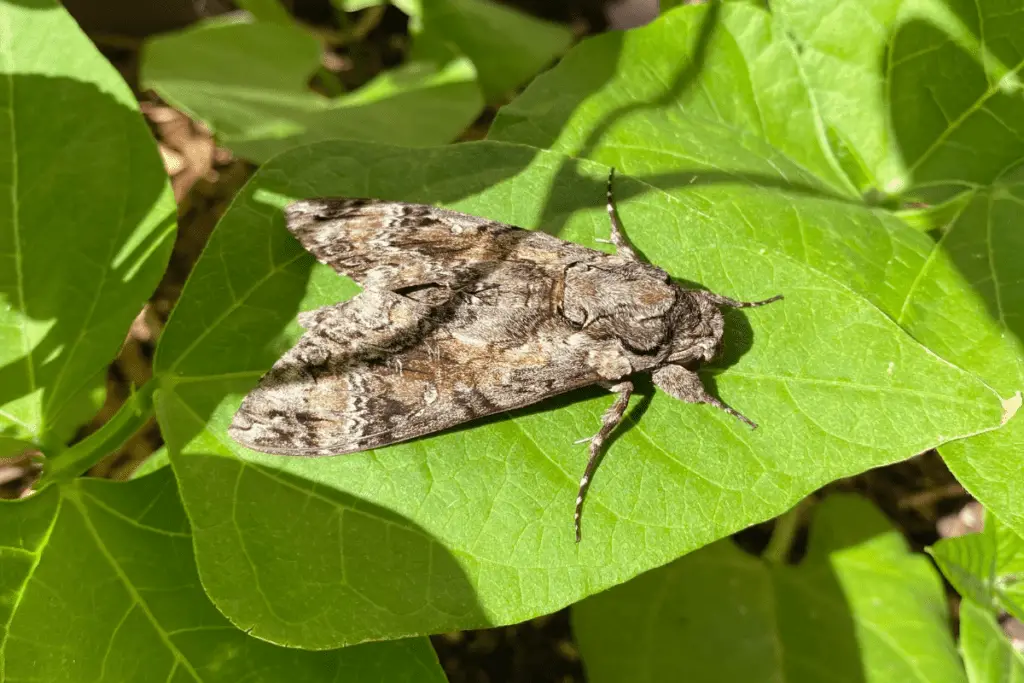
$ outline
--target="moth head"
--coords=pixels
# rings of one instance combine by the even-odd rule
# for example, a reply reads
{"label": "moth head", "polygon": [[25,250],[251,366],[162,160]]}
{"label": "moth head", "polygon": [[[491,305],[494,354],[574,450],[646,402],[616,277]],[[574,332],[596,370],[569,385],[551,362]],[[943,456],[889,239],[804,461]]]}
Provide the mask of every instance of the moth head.
{"label": "moth head", "polygon": [[683,364],[691,362],[707,362],[712,360],[721,352],[724,329],[724,321],[722,313],[714,299],[705,292],[681,290],[679,297],[672,326],[673,333],[667,362]]}

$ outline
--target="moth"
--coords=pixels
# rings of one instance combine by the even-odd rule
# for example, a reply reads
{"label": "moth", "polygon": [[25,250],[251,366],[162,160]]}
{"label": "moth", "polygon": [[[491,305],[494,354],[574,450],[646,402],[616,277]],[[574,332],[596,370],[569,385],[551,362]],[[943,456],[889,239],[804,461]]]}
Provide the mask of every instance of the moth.
{"label": "moth", "polygon": [[285,209],[287,229],[321,262],[356,281],[364,290],[351,300],[300,314],[298,319],[305,332],[244,399],[228,431],[234,440],[258,452],[298,456],[338,455],[378,448],[433,433],[484,416],[513,410],[580,387],[599,383],[617,395],[595,435],[589,438],[589,457],[579,484],[574,516],[575,541],[581,540],[581,509],[604,442],[622,419],[634,389],[630,376],[647,371],[657,387],[683,402],[711,404],[755,428],[757,424],[705,391],[695,368],[715,358],[722,346],[724,320],[720,307],[751,308],[778,301],[781,295],[760,301],[742,302],[707,291],[686,289],[674,283],[666,272],[641,260],[627,242],[613,202],[614,168],[608,177],[607,202],[613,256],[544,234],[432,206],[370,199],[326,198],[293,202]]}

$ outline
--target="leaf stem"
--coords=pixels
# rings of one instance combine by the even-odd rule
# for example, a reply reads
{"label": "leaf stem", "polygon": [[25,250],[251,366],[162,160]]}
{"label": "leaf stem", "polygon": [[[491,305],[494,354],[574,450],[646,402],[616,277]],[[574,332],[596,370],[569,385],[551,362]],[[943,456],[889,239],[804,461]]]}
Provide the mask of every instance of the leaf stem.
{"label": "leaf stem", "polygon": [[805,509],[812,500],[811,496],[803,499],[788,511],[776,518],[775,525],[768,543],[761,557],[770,564],[775,565],[785,564],[789,555]]}
{"label": "leaf stem", "polygon": [[156,382],[150,381],[131,394],[115,415],[97,431],[51,460],[47,460],[44,474],[37,488],[74,479],[120,447],[150,420],[154,414],[153,397]]}

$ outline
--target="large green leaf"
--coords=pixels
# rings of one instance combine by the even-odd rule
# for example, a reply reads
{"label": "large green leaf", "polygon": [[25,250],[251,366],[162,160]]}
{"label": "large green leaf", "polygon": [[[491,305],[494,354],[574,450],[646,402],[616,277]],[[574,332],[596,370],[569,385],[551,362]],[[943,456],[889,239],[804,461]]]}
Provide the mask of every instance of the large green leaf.
{"label": "large green leaf", "polygon": [[173,241],[175,208],[163,167],[130,90],[56,1],[31,3],[0,3],[0,161],[0,456],[18,447],[17,442],[39,445],[52,456],[99,405],[107,365],[115,357],[130,324],[161,276]]}
{"label": "large green leaf", "polygon": [[778,566],[754,558],[726,540],[573,606],[573,627],[590,683],[683,680],[695,683],[722,681],[817,683],[825,680],[889,683],[893,681],[931,683],[966,681],[951,637],[941,580],[926,557],[910,553],[903,538],[869,502],[853,497],[835,496],[818,507],[813,521],[807,555],[798,566]]}
{"label": "large green leaf", "polygon": [[416,640],[364,645],[324,653],[290,650],[259,641],[232,627],[206,597],[196,572],[189,529],[170,469],[165,469],[128,484],[89,480],[50,489],[26,501],[0,503],[0,556],[4,569],[0,577],[0,678],[9,683],[44,681],[48,683],[95,681],[106,683],[165,681],[225,682],[340,681],[445,681],[428,641]]}
{"label": "large green leaf", "polygon": [[1008,639],[993,614],[985,608],[977,605],[969,600],[963,600],[960,609],[960,645],[967,671],[968,681],[972,683],[1024,683],[1024,657]]}
{"label": "large green leaf", "polygon": [[[352,296],[356,287],[304,253],[283,227],[279,205],[288,198],[340,195],[429,202],[528,227],[539,227],[588,246],[609,235],[603,200],[608,167],[522,146],[486,142],[417,150],[338,142],[292,150],[263,166],[220,222],[162,337],[156,360],[158,415],[193,526],[201,575],[210,596],[235,624],[275,642],[314,647],[518,621],[559,608],[784,510],[824,483],[915,454],[945,441],[999,426],[1002,410],[998,396],[980,380],[938,358],[883,315],[871,297],[856,294],[846,280],[874,282],[874,297],[885,300],[889,290],[878,269],[900,276],[899,265],[883,265],[893,254],[910,267],[926,258],[927,236],[861,207],[790,193],[762,196],[764,210],[778,215],[770,232],[737,219],[737,202],[712,204],[685,181],[667,192],[642,179],[619,176],[615,188],[626,231],[643,254],[673,274],[741,299],[784,293],[785,301],[747,314],[728,313],[725,358],[703,374],[723,398],[762,424],[756,433],[711,407],[686,405],[646,387],[599,469],[588,497],[582,545],[573,544],[572,507],[586,451],[572,442],[593,433],[610,398],[598,390],[574,394],[450,432],[377,451],[334,458],[288,458],[255,454],[233,443],[225,431],[244,393],[298,335],[297,312]],[[781,245],[795,240],[818,257],[819,269],[792,257]]]}
{"label": "large green leaf", "polygon": [[[978,3],[991,30],[985,59],[1002,58],[970,70],[971,57],[957,43],[914,19],[890,47],[903,57],[891,99],[866,96],[863,79],[851,76],[848,90],[835,90],[848,82],[820,66],[818,79],[804,74],[815,69],[815,51],[797,51],[786,37],[806,26],[808,37],[833,48],[841,42],[860,69],[874,61],[872,35],[892,27],[873,23],[871,17],[893,19],[892,2],[779,3],[782,19],[741,3],[677,8],[646,28],[585,41],[499,114],[489,137],[548,147],[614,165],[678,194],[683,177],[693,184],[687,195],[713,209],[732,228],[844,282],[944,358],[981,376],[1007,400],[1006,420],[1015,412],[1014,392],[1024,387],[1024,266],[1018,216],[1022,193],[1012,162],[1024,160],[1024,146],[1016,134],[1022,120],[1021,89],[1012,87],[1024,53],[1024,30],[1009,30],[1024,16],[1016,7],[1002,11],[997,1]],[[960,481],[980,500],[1024,533],[1024,418],[1018,417],[1001,430],[946,445],[939,451]],[[873,212],[885,230],[866,230],[868,215],[853,210],[864,201],[851,190],[876,184],[926,196],[948,197],[948,188],[991,181],[992,187],[978,187],[940,240],[910,238],[894,226],[888,212]],[[934,131],[937,114],[915,128],[920,109],[941,102],[950,126]],[[866,216],[857,238],[842,223],[848,216]],[[912,182],[891,151],[898,146],[913,166]],[[854,180],[847,181],[834,169],[840,161]],[[831,139],[839,152],[835,160],[827,143]],[[892,117],[895,129],[880,127]]]}
{"label": "large green leaf", "polygon": [[261,22],[248,24],[217,21],[150,40],[143,55],[141,80],[173,105],[206,122],[217,134],[220,141],[240,155],[260,163],[283,150],[313,141],[335,138],[382,141],[413,146],[445,143],[455,138],[478,116],[483,103],[472,64],[466,58],[456,58],[440,67],[428,61],[411,62],[381,74],[353,93],[331,99],[309,90],[307,82],[320,63],[321,46],[317,39],[297,25]]}
{"label": "large green leaf", "polygon": [[[1019,216],[1024,192],[1024,94],[1019,81],[1024,60],[1024,6],[999,0],[984,0],[974,3],[918,0],[896,3],[861,0],[785,0],[774,4],[800,48],[801,62],[826,121],[846,150],[863,161],[863,185],[933,200],[947,199],[951,192],[966,189],[948,223],[943,216],[930,256],[906,291],[905,302],[893,318],[920,340],[952,362],[979,374],[1008,400],[1024,387],[1024,286],[1024,237]],[[948,466],[971,493],[1024,535],[1024,416],[1018,416],[1000,431],[945,445],[940,451]],[[950,291],[949,271],[957,271],[972,290]],[[1006,402],[1008,420],[1019,405],[1019,399]]]}
{"label": "large green leaf", "polygon": [[1024,621],[1024,539],[992,514],[987,512],[983,532],[952,538],[941,539],[930,550],[938,565],[955,589],[965,598],[994,612],[1007,612]]}

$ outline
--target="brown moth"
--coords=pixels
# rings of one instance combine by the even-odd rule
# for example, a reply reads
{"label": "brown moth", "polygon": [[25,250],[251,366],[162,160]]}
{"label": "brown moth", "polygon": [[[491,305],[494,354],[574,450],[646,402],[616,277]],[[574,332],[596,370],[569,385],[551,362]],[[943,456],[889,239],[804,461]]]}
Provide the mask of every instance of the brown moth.
{"label": "brown moth", "polygon": [[321,262],[361,284],[363,291],[353,299],[299,315],[306,332],[245,397],[228,432],[241,445],[266,453],[305,456],[339,455],[381,447],[435,432],[481,417],[526,406],[551,396],[596,383],[618,394],[596,434],[589,439],[589,459],[579,484],[574,523],[578,543],[582,504],[603,443],[623,417],[633,390],[629,375],[649,371],[656,386],[682,401],[714,405],[755,428],[755,423],[707,393],[693,368],[716,357],[722,346],[723,318],[719,307],[756,307],[781,299],[781,295],[755,302],[738,301],[706,291],[683,289],[662,270],[641,261],[626,241],[612,201],[613,171],[608,180],[607,207],[616,254],[610,255],[540,233],[432,206],[364,199],[326,198],[294,202],[286,208],[287,228]]}

